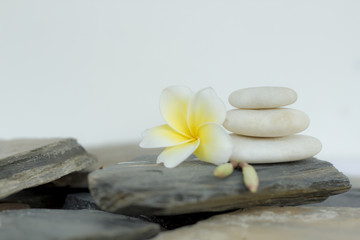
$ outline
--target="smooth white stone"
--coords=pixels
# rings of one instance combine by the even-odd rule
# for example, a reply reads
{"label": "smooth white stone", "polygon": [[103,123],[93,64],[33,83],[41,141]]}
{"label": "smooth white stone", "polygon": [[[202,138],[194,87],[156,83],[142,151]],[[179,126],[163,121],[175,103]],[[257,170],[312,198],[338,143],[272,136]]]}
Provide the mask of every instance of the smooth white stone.
{"label": "smooth white stone", "polygon": [[254,109],[275,108],[289,105],[293,103],[297,100],[297,95],[295,91],[289,88],[283,87],[254,87],[252,88],[247,88],[238,90],[233,92],[229,97],[229,103],[233,106],[237,108]]}
{"label": "smooth white stone", "polygon": [[279,137],[286,136],[301,132],[309,126],[310,120],[308,116],[305,113],[295,109],[285,108],[278,108],[276,109],[250,110],[246,109],[236,109],[228,111],[224,125],[225,128],[230,131],[241,135],[257,137]]}
{"label": "smooth white stone", "polygon": [[285,137],[273,138],[259,138],[247,137],[234,134],[230,134],[234,144],[233,152],[230,160],[243,161],[249,163],[268,163],[285,162],[306,159],[314,156],[320,152],[322,148],[321,142],[317,139],[311,136],[301,135],[294,135]]}

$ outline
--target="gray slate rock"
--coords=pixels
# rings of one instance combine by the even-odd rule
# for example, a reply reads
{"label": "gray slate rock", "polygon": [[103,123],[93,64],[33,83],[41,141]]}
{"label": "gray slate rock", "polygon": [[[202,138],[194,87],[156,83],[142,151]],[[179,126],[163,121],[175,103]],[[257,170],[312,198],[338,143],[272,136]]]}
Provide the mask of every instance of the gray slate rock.
{"label": "gray slate rock", "polygon": [[217,212],[255,206],[287,206],[321,202],[331,195],[337,194],[348,191],[351,187],[348,178],[334,168],[331,163],[313,158],[296,162],[272,164],[260,164],[255,166],[260,180],[259,192],[255,194],[249,193],[243,183],[243,177],[241,171],[236,171],[229,177],[225,179],[219,179],[213,176],[215,166],[198,160],[193,157],[172,170],[156,164],[156,156],[145,156],[136,159],[132,162],[124,163],[105,169],[92,172],[89,176],[89,185],[90,191],[98,206],[105,211],[121,213],[129,215],[174,215],[201,212]]}
{"label": "gray slate rock", "polygon": [[333,196],[331,196],[323,202],[314,204],[309,204],[309,206],[313,206],[330,207],[345,207],[356,208],[360,208],[360,189],[349,189],[351,190],[345,193]]}
{"label": "gray slate rock", "polygon": [[[163,229],[170,230],[185,226],[194,224],[197,222],[208,218],[219,213],[211,212],[207,213],[201,212],[203,213],[187,214],[182,215],[162,216],[147,216],[141,215],[137,217],[148,222],[152,222],[160,225]],[[93,198],[89,193],[84,192],[80,193],[69,194],[66,198],[63,208],[66,209],[70,209],[77,210],[82,209],[101,210],[96,204]]]}
{"label": "gray slate rock", "polygon": [[63,208],[66,209],[75,209],[73,210],[80,209],[99,210],[101,209],[96,205],[96,204],[93,198],[90,194],[91,193],[82,192],[84,193],[76,193],[67,195]]}
{"label": "gray slate rock", "polygon": [[102,239],[106,240],[111,239],[120,239],[124,240],[133,239],[147,239],[156,235],[160,230],[159,226],[155,224],[146,222],[135,218],[93,210],[60,210],[38,209],[31,209],[27,210],[17,210],[0,212],[0,239],[13,239],[46,240],[50,239],[79,240]]}
{"label": "gray slate rock", "polygon": [[81,170],[95,163],[96,159],[88,154],[74,139],[24,139],[22,140],[0,141],[0,199],[8,196],[21,190],[50,182],[70,173]]}

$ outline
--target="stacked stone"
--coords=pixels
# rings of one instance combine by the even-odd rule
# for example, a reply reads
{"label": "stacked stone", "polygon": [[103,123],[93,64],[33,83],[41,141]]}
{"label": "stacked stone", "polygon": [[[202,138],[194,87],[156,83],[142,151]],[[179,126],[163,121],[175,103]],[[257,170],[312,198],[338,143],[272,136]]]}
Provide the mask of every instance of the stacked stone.
{"label": "stacked stone", "polygon": [[283,107],[294,103],[297,99],[297,95],[295,91],[291,89],[282,87],[256,87],[252,88],[241,89],[234,92],[229,96],[229,103],[236,108],[227,112],[227,116],[223,127],[232,132],[231,136],[234,143],[234,149],[230,160],[242,161],[250,163],[265,163],[284,162],[300,160],[312,157],[321,151],[322,146],[319,140],[311,136],[296,134],[308,128],[310,121],[308,116],[304,112],[294,109]]}

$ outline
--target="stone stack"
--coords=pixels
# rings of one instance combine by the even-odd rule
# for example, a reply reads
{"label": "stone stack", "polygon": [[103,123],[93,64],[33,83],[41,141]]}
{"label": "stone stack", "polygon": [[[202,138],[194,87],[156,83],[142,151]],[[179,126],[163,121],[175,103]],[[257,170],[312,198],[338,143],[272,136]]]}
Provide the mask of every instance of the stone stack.
{"label": "stone stack", "polygon": [[310,122],[309,118],[304,112],[294,109],[283,107],[294,103],[297,99],[297,93],[291,89],[282,87],[255,87],[251,88],[241,89],[234,92],[229,96],[229,103],[236,108],[227,112],[227,116],[223,126],[227,129],[232,132],[231,136],[234,143],[234,149],[230,160],[242,161],[250,163],[263,163],[286,162],[310,158],[320,152],[322,146],[319,140],[311,136],[296,134],[308,128]]}

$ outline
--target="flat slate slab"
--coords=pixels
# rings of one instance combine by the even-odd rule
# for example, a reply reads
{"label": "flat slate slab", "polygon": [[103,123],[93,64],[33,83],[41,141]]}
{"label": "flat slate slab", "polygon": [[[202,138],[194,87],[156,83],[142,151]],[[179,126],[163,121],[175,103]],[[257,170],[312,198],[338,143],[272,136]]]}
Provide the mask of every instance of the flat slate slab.
{"label": "flat slate slab", "polygon": [[332,195],[348,191],[351,187],[348,178],[334,168],[331,163],[313,158],[296,162],[273,164],[260,164],[255,166],[260,180],[259,193],[252,194],[245,188],[241,171],[236,171],[229,177],[225,179],[219,179],[213,176],[215,166],[198,160],[193,157],[172,170],[156,164],[156,156],[143,156],[131,162],[125,162],[109,168],[92,172],[89,176],[89,185],[90,191],[98,206],[105,211],[121,213],[129,215],[174,215],[201,212],[217,212],[255,206],[287,206],[320,202]]}
{"label": "flat slate slab", "polygon": [[120,239],[124,240],[137,239],[147,239],[154,236],[160,231],[160,227],[156,224],[146,222],[135,218],[93,210],[60,210],[38,209],[29,209],[25,210],[13,210],[0,212],[0,239],[18,239],[41,240],[55,239],[68,240],[102,239],[106,240],[113,239]]}
{"label": "flat slate slab", "polygon": [[171,231],[163,232],[152,240],[166,240],[170,239],[183,240],[194,239],[201,240],[249,239],[254,240],[274,239],[309,240],[329,239],[334,240],[344,239],[349,240],[358,240],[360,235],[360,208],[318,207],[307,207],[299,206],[297,207],[264,207],[247,209],[215,216],[191,226],[185,227]]}
{"label": "flat slate slab", "polygon": [[21,139],[23,140],[0,141],[0,199],[4,198],[23,189],[29,188],[50,182],[70,173],[81,170],[91,165],[96,162],[95,158],[87,153],[84,148],[79,145],[76,140],[72,139]]}

